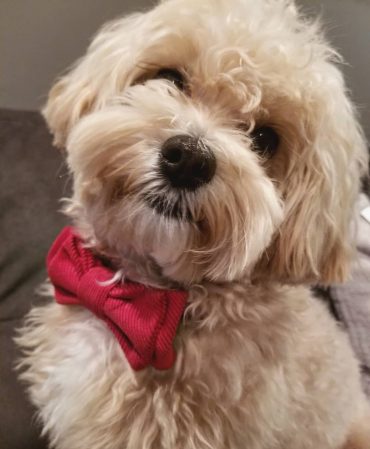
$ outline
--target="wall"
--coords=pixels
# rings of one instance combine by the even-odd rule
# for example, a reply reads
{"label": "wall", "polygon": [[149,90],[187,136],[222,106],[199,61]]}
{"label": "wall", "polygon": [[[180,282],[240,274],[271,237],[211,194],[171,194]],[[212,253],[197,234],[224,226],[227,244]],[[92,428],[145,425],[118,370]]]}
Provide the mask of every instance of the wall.
{"label": "wall", "polygon": [[[154,0],[0,0],[0,107],[27,109],[38,109],[43,102],[49,87],[56,76],[82,54],[92,35],[103,22],[132,10],[142,9],[151,5]],[[354,99],[362,114],[363,123],[370,137],[370,0],[297,0],[308,13],[322,13],[325,27],[331,40],[344,56],[348,64],[343,68]]]}
{"label": "wall", "polygon": [[322,21],[326,34],[329,39],[344,57],[346,63],[342,67],[350,91],[360,113],[362,119],[362,123],[367,133],[368,140],[370,140],[370,0],[299,0],[298,3],[301,4],[304,11],[316,15],[321,15]]}
{"label": "wall", "polygon": [[97,31],[98,27],[106,21],[134,10],[140,10],[152,4],[152,0],[0,0],[0,107],[27,109],[38,109],[43,103],[50,85],[58,74],[83,54],[93,34]]}

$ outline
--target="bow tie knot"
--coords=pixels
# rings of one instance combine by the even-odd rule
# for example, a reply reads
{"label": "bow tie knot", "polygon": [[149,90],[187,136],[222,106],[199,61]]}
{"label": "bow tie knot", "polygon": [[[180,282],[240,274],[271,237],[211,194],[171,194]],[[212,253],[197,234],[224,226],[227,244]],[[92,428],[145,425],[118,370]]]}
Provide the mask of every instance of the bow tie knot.
{"label": "bow tie knot", "polygon": [[52,245],[47,258],[47,265],[49,277],[55,289],[55,296],[57,303],[65,305],[78,305],[87,308],[95,315],[106,323],[115,336],[124,352],[128,361],[135,371],[151,365],[157,369],[169,369],[175,361],[175,352],[173,346],[173,341],[186,304],[187,293],[183,291],[159,289],[128,281],[111,283],[114,273],[102,264],[101,260],[89,249],[85,247],[81,239],[71,228],[67,226],[60,234]]}

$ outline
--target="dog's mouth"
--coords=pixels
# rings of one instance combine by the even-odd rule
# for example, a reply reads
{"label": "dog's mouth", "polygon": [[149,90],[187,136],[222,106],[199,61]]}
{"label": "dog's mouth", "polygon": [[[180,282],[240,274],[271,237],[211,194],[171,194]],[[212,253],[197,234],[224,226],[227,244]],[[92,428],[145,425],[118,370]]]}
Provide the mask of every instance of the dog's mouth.
{"label": "dog's mouth", "polygon": [[144,193],[144,199],[147,205],[157,212],[159,214],[167,218],[174,219],[180,221],[185,221],[189,222],[194,221],[192,214],[182,193],[180,191],[176,197],[171,197],[163,193],[156,192]]}

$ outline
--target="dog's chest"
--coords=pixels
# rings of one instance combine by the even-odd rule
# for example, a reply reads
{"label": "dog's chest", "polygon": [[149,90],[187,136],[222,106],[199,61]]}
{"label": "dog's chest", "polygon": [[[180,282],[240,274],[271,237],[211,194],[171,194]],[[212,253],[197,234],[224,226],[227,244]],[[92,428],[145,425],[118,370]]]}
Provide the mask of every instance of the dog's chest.
{"label": "dog's chest", "polygon": [[[64,344],[56,343],[63,354],[63,368],[59,367],[54,376],[49,376],[50,396],[55,402],[54,414],[58,414],[60,410],[73,410],[72,416],[85,424],[78,427],[77,432],[92,444],[103,435],[108,435],[104,448],[196,448],[202,449],[211,446],[215,449],[242,448],[249,441],[248,447],[253,448],[255,438],[266,441],[266,447],[271,446],[275,437],[272,429],[279,427],[283,413],[275,407],[275,397],[281,393],[272,386],[284,383],[281,372],[273,368],[270,360],[274,355],[267,333],[260,332],[252,337],[254,332],[252,322],[240,324],[238,318],[242,312],[235,303],[228,312],[228,316],[218,324],[211,322],[216,318],[211,316],[209,326],[193,326],[191,320],[180,329],[177,341],[177,358],[175,366],[170,371],[160,372],[150,369],[134,373],[129,367],[119,346],[105,324],[96,319],[86,310],[63,311],[66,326],[62,331]],[[267,386],[264,369],[269,371],[269,382]],[[202,298],[202,308],[207,307],[207,300]],[[194,308],[189,314],[203,313]],[[67,427],[73,424],[64,416]],[[215,316],[220,314],[221,310],[215,310]],[[266,429],[265,422],[272,424]]]}
{"label": "dog's chest", "polygon": [[[276,301],[267,306],[263,303],[249,309],[241,306],[234,291],[227,300],[227,308],[219,301],[222,291],[216,294],[195,300],[186,312],[184,324],[180,329],[176,343],[177,359],[173,369],[161,372],[150,369],[134,372],[129,366],[119,345],[105,324],[85,309],[52,304],[40,310],[36,326],[27,334],[33,346],[43,349],[34,353],[28,375],[32,385],[30,391],[44,422],[49,423],[50,435],[57,439],[63,434],[63,443],[58,449],[82,448],[105,449],[174,449],[202,448],[225,449],[277,447],[277,440],[281,441],[281,431],[287,434],[291,420],[287,419],[289,396],[295,392],[289,382],[287,356],[297,342],[293,337],[295,331],[290,317]],[[194,317],[208,316],[208,322],[193,322]],[[293,365],[292,372],[298,367]]]}

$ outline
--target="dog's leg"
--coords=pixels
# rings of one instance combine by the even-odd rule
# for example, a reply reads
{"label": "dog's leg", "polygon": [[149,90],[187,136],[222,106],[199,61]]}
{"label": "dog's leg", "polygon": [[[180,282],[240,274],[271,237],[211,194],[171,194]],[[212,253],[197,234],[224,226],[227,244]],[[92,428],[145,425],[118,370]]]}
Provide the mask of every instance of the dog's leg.
{"label": "dog's leg", "polygon": [[368,412],[363,418],[358,421],[352,426],[350,434],[343,448],[344,449],[370,449],[370,412]]}

